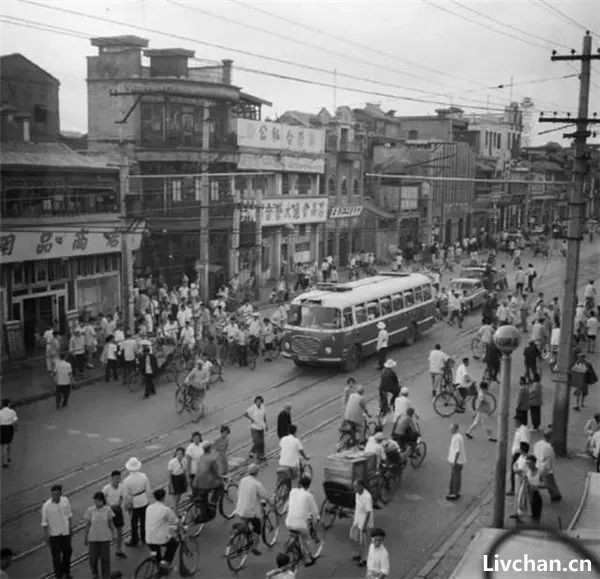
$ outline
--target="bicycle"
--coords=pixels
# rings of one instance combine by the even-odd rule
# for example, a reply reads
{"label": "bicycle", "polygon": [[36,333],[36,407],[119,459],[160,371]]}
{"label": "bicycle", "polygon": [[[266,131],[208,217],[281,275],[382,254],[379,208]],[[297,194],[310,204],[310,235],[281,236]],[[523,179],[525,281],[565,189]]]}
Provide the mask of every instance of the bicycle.
{"label": "bicycle", "polygon": [[[237,500],[238,484],[231,478],[224,477],[224,489],[217,502],[215,499],[215,493],[213,490],[208,499],[208,505],[210,509],[218,510],[223,517],[227,520],[231,520],[235,515],[235,511]],[[183,518],[184,524],[189,526],[191,536],[196,537],[200,535],[205,526],[208,521],[204,520],[205,514],[204,506],[199,498],[192,496],[191,503],[185,513]]]}
{"label": "bicycle", "polygon": [[[297,570],[299,566],[306,563],[306,557],[302,549],[300,541],[300,533],[294,530],[289,530],[289,537],[284,546],[283,552],[289,556],[292,569]],[[318,559],[322,553],[324,545],[324,541],[318,535],[316,525],[310,516],[308,521],[308,526],[309,534],[311,538],[317,546],[316,550],[312,555],[313,560]]]}
{"label": "bicycle", "polygon": [[[254,533],[247,521],[234,524],[233,529],[225,549],[225,559],[230,570],[234,572],[240,571],[244,567],[248,557],[254,547]],[[263,543],[270,548],[276,544],[279,533],[277,515],[272,505],[266,506],[266,501],[262,501],[261,536]]]}
{"label": "bicycle", "polygon": [[[277,472],[277,483],[273,498],[273,503],[278,516],[281,517],[286,513],[288,504],[289,495],[291,491],[293,478],[294,478],[291,467],[278,467]],[[301,459],[298,471],[298,478],[305,476],[311,479],[313,478],[313,471],[312,467],[308,462]]]}
{"label": "bicycle", "polygon": [[376,493],[382,502],[384,504],[388,504],[394,495],[399,485],[402,471],[401,464],[392,464],[387,462],[380,466],[377,481],[377,489]]}
{"label": "bicycle", "polygon": [[[458,412],[463,412],[470,401],[473,412],[476,410],[477,396],[477,390],[473,384],[464,396],[457,390],[459,389],[443,387],[439,394],[435,398],[433,402],[433,407],[436,413],[442,417],[449,417]],[[486,391],[484,395],[487,401],[491,414],[495,411],[497,402],[494,395]]]}
{"label": "bicycle", "polygon": [[142,388],[143,382],[139,364],[136,359],[134,367],[127,375],[126,382],[130,392],[134,393],[138,391]]}
{"label": "bicycle", "polygon": [[360,445],[370,436],[374,435],[378,427],[381,427],[381,416],[374,416],[367,418],[363,418],[363,427],[362,438],[359,439],[356,427],[348,421],[344,420],[339,430],[340,434],[337,446],[337,452],[350,449]]}
{"label": "bicycle", "polygon": [[410,443],[403,442],[399,436],[395,435],[396,427],[401,418],[399,418],[394,425],[392,429],[392,437],[400,446],[400,453],[406,460],[410,461],[412,468],[416,469],[420,467],[424,461],[427,453],[427,445],[422,439],[419,424],[416,420],[415,425],[417,433],[417,439]]}
{"label": "bicycle", "polygon": [[177,388],[175,392],[175,403],[176,411],[179,415],[185,410],[188,412],[198,412],[198,420],[203,417],[205,410],[204,400],[206,391],[206,388],[200,389],[197,393],[192,391],[192,387],[184,382],[185,378],[183,374],[188,375],[184,372],[180,372],[177,378]]}
{"label": "bicycle", "polygon": [[[187,526],[179,524],[176,531],[176,539],[178,542],[178,570],[181,577],[193,576],[196,572],[198,568],[199,558],[199,552],[195,541],[189,537]],[[152,552],[150,556],[144,559],[136,568],[134,574],[135,579],[157,579],[165,576],[165,570],[161,568],[159,553]]]}

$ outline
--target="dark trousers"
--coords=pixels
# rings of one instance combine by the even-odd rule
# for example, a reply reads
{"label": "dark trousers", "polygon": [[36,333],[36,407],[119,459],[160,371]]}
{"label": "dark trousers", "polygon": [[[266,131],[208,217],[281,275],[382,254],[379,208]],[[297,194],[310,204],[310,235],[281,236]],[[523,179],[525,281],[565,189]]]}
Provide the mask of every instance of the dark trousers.
{"label": "dark trousers", "polygon": [[238,345],[238,362],[240,366],[247,366],[248,364],[247,360],[248,346],[246,345]]}
{"label": "dark trousers", "polygon": [[139,542],[140,538],[142,543],[146,542],[145,541],[145,532],[146,506],[138,508],[133,508],[131,512],[131,544],[135,545]]}
{"label": "dark trousers", "polygon": [[[91,571],[93,577],[100,577],[103,579],[110,579],[111,572],[110,565],[110,541],[90,541],[88,544],[89,562]],[[101,573],[98,573],[98,564],[100,564]]]}
{"label": "dark trousers", "polygon": [[520,452],[518,452],[513,454],[511,458],[510,475],[510,490],[513,494],[515,490],[515,474],[513,468],[513,467],[516,461],[519,457],[520,456]]}
{"label": "dark trousers", "polygon": [[387,354],[387,349],[388,348],[384,347],[377,351],[378,365],[379,369],[383,369]]}
{"label": "dark trousers", "polygon": [[66,407],[69,399],[71,389],[71,385],[57,385],[55,394],[56,406],[57,409],[61,407]]}
{"label": "dark trousers", "polygon": [[75,356],[74,357],[74,368],[79,374],[83,374],[85,369],[85,367],[86,357],[84,352],[73,355]]}
{"label": "dark trousers", "polygon": [[156,394],[156,389],[153,380],[155,379],[154,378],[153,374],[144,374],[145,394],[143,394],[147,397],[153,394]]}
{"label": "dark trousers", "polygon": [[537,521],[541,520],[542,506],[542,498],[540,492],[536,489],[532,489],[530,493],[530,500],[531,516],[532,520]]}
{"label": "dark trousers", "polygon": [[173,561],[178,545],[177,541],[172,537],[166,544],[162,545],[152,544],[148,545],[149,549],[154,553],[158,553],[159,560],[166,560],[169,564]]}
{"label": "dark trousers", "polygon": [[61,535],[59,536],[51,536],[49,539],[49,543],[52,557],[54,572],[57,579],[64,578],[70,576],[71,558],[72,554],[71,537],[70,535]]}
{"label": "dark trousers", "polygon": [[449,488],[449,495],[456,496],[460,495],[461,489],[462,475],[462,471],[463,465],[459,464],[451,464],[451,474]]}
{"label": "dark trousers", "polygon": [[112,372],[113,380],[117,380],[118,378],[117,372],[118,364],[116,359],[108,359],[105,368],[105,381],[108,383],[110,380],[110,375]]}
{"label": "dark trousers", "polygon": [[534,429],[538,429],[540,425],[541,419],[541,407],[539,406],[530,406],[529,410],[532,426]]}
{"label": "dark trousers", "polygon": [[537,363],[538,362],[535,361],[531,362],[525,362],[525,376],[528,380],[533,381],[534,377],[534,374],[538,373],[537,372]]}
{"label": "dark trousers", "polygon": [[515,416],[519,418],[523,423],[525,425],[529,424],[528,423],[528,410],[521,410],[517,409],[515,412]]}
{"label": "dark trousers", "polygon": [[136,362],[135,360],[123,360],[123,383],[125,384],[127,380],[133,371],[134,371]]}
{"label": "dark trousers", "polygon": [[253,456],[257,458],[264,458],[265,454],[264,430],[251,429],[252,447],[250,453]]}
{"label": "dark trousers", "polygon": [[553,473],[548,473],[541,476],[541,480],[548,491],[551,499],[552,500],[556,501],[561,499],[561,494],[556,482],[555,478]]}
{"label": "dark trousers", "polygon": [[523,295],[523,290],[524,284],[522,283],[516,283],[516,293],[519,295]]}
{"label": "dark trousers", "polygon": [[528,292],[532,292],[534,291],[533,284],[533,280],[536,279],[532,276],[528,276],[528,281],[527,290]]}

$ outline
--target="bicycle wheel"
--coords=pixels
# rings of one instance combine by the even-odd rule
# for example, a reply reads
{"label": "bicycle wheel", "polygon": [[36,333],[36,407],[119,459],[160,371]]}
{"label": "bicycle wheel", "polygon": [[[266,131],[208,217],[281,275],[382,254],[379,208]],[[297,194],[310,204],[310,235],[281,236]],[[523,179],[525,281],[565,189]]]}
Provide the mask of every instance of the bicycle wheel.
{"label": "bicycle wheel", "polygon": [[313,558],[316,559],[320,557],[323,551],[324,545],[324,540],[321,533],[319,531],[319,525],[315,524],[312,528],[310,534],[311,537],[317,546],[317,548],[312,554]]}
{"label": "bicycle wheel", "polygon": [[231,571],[236,572],[242,569],[245,565],[249,551],[249,540],[245,531],[236,531],[231,536],[227,544],[225,551],[225,556],[227,564]]}
{"label": "bicycle wheel", "polygon": [[263,517],[261,533],[263,541],[268,547],[273,547],[276,543],[279,535],[278,520],[277,515],[274,509],[269,508],[265,512]]}
{"label": "bicycle wheel", "polygon": [[275,509],[278,516],[281,517],[287,512],[288,500],[291,488],[291,482],[287,480],[282,478],[278,483],[276,487],[273,499]]}
{"label": "bicycle wheel", "polygon": [[155,559],[152,555],[143,560],[136,568],[134,574],[135,579],[154,579],[159,577],[159,570]]}
{"label": "bicycle wheel", "polygon": [[234,516],[237,503],[238,489],[238,484],[230,481],[226,485],[218,505],[219,511],[226,520],[231,520]]}
{"label": "bicycle wheel", "polygon": [[189,536],[194,537],[198,537],[201,533],[205,525],[204,523],[199,523],[197,522],[201,514],[199,509],[195,502],[192,502],[184,514],[183,523],[188,529]]}
{"label": "bicycle wheel", "polygon": [[199,552],[197,544],[193,539],[186,537],[181,542],[179,548],[179,574],[182,576],[192,576],[197,572],[199,561]]}
{"label": "bicycle wheel", "polygon": [[186,395],[184,389],[178,387],[175,393],[175,407],[178,414],[182,413],[186,406]]}
{"label": "bicycle wheel", "polygon": [[333,525],[337,516],[338,512],[338,507],[329,502],[326,498],[321,505],[320,513],[321,523],[324,529],[330,529]]}
{"label": "bicycle wheel", "polygon": [[423,462],[426,456],[427,452],[427,446],[425,442],[420,440],[415,445],[411,452],[409,457],[412,467],[415,469],[419,468]]}
{"label": "bicycle wheel", "polygon": [[445,391],[441,391],[435,398],[433,402],[433,406],[435,411],[439,416],[444,417],[449,417],[453,415],[456,411],[457,407],[457,401],[453,394]]}
{"label": "bicycle wheel", "polygon": [[353,447],[355,442],[354,437],[351,433],[347,432],[342,432],[339,438],[337,446],[337,450],[338,452],[349,449]]}

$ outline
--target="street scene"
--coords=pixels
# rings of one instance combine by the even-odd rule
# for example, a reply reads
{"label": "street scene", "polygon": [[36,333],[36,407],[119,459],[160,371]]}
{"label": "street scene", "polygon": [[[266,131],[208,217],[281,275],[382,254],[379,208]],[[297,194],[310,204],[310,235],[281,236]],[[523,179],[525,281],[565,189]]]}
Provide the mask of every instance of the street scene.
{"label": "street scene", "polygon": [[1,213],[1,578],[17,579],[205,577],[469,579],[483,577],[598,577],[600,512],[600,144],[596,136],[600,19],[588,2],[531,2],[522,21],[509,5],[459,2],[390,3],[395,19],[431,20],[437,29],[466,39],[488,39],[494,55],[505,42],[529,43],[538,70],[525,68],[511,48],[498,61],[501,75],[474,66],[470,86],[444,55],[397,60],[428,76],[392,84],[397,49],[385,35],[395,30],[390,18],[375,15],[376,34],[351,23],[372,17],[368,3],[334,3],[353,38],[341,37],[332,5],[243,2],[69,2],[11,0],[2,6],[0,189]]}

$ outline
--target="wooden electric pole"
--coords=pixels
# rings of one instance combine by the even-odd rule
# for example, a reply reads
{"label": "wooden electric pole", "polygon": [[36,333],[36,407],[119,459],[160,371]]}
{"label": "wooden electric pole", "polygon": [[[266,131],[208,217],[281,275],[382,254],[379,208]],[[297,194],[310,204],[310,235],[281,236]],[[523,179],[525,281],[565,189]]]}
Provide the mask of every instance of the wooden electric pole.
{"label": "wooden electric pole", "polygon": [[551,118],[540,117],[540,122],[576,124],[576,129],[574,133],[563,135],[568,138],[574,138],[575,146],[574,181],[571,187],[569,199],[569,217],[567,237],[567,257],[558,359],[558,370],[554,399],[552,429],[552,442],[555,452],[560,456],[567,456],[567,445],[570,387],[570,372],[573,365],[573,338],[575,310],[578,302],[577,291],[580,250],[585,209],[584,187],[589,164],[589,157],[586,142],[591,133],[588,129],[588,124],[599,121],[588,117],[591,65],[591,60],[600,58],[600,54],[592,56],[592,41],[589,31],[584,36],[582,54],[557,55],[555,50],[551,60],[556,61],[581,60],[581,67],[578,112],[577,118],[555,116]]}

